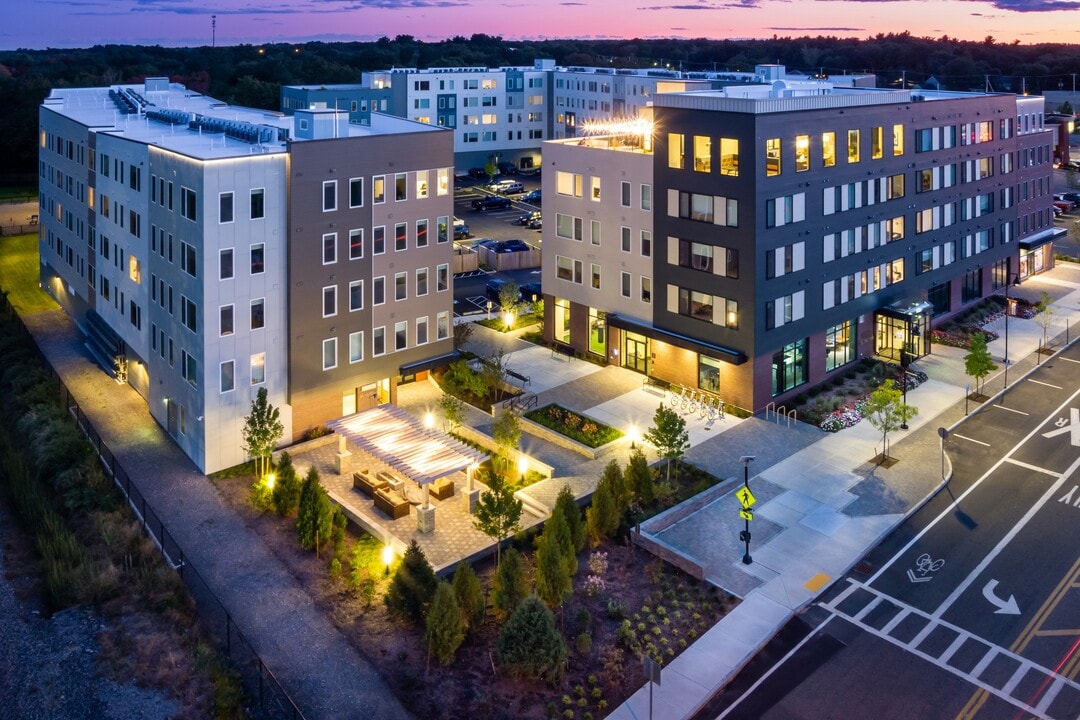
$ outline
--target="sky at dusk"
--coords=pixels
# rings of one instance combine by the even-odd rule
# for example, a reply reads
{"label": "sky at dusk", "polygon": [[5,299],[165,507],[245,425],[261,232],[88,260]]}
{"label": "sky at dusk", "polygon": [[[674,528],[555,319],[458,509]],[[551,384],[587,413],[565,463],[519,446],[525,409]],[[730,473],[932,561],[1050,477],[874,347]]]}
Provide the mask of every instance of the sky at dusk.
{"label": "sky at dusk", "polygon": [[1030,44],[1040,42],[1080,43],[1080,0],[550,0],[543,2],[516,0],[16,0],[6,4],[0,29],[0,49],[86,47],[98,44],[137,44],[175,46],[210,45],[212,37],[211,16],[216,15],[216,43],[222,45],[310,41],[371,41],[383,36],[410,35],[425,42],[483,33],[508,39],[705,37],[711,39],[819,35],[865,38],[880,33],[910,31],[912,35],[980,40],[990,35],[1000,42]]}

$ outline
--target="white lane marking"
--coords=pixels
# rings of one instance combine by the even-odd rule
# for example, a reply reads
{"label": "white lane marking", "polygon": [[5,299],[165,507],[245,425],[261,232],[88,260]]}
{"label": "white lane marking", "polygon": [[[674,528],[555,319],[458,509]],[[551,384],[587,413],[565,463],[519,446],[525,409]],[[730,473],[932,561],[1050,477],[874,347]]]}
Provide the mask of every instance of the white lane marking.
{"label": "white lane marking", "polygon": [[965,498],[982,485],[1006,460],[1010,456],[1034,436],[1050,419],[1055,417],[1080,394],[1080,390],[1076,390],[1072,395],[1046,416],[1046,419],[1015,444],[1012,449],[1003,456],[964,492],[959,496],[923,529],[910,540],[871,577],[866,584],[871,584],[876,580],[941,521],[947,517],[952,517],[956,509]]}
{"label": "white lane marking", "polygon": [[958,438],[987,447],[990,447],[990,444],[982,441],[977,440],[967,436],[959,434],[954,432],[951,436]]}
{"label": "white lane marking", "polygon": [[1066,361],[1075,363],[1080,364],[1080,360],[1064,357],[1059,357],[1058,359]]}
{"label": "white lane marking", "polygon": [[1032,379],[1028,379],[1027,381],[1032,383],[1041,385],[1055,389],[1062,390],[1063,388],[1059,386],[1044,382]]}
{"label": "white lane marking", "polygon": [[995,404],[990,407],[995,408],[993,409],[1005,410],[1028,417],[1029,413],[1022,411],[1006,406],[999,404]]}
{"label": "white lane marking", "polygon": [[961,582],[931,616],[939,619],[956,601],[989,565],[1008,545],[1033,518],[1042,507],[1051,500],[1070,475],[1080,467],[1079,457],[1066,471],[1043,495],[994,547],[965,579]]}
{"label": "white lane marking", "polygon": [[1024,468],[1032,471],[1046,474],[1056,478],[1060,478],[1061,474],[1051,470],[1026,463],[1015,459],[1009,458],[1007,462]]}

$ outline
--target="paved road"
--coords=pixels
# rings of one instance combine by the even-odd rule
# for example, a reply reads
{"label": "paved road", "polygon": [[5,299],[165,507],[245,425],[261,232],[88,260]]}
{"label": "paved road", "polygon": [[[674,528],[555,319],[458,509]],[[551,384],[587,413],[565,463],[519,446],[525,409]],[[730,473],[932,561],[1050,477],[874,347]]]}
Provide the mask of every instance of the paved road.
{"label": "paved road", "polygon": [[1075,720],[1080,714],[1080,525],[1080,345],[1075,345],[1011,388],[1001,403],[985,406],[952,431],[946,445],[955,470],[949,486],[874,549],[855,570],[788,626],[700,717],[783,719],[852,717],[858,707],[858,716],[886,720],[923,717],[989,720],[1030,717]]}

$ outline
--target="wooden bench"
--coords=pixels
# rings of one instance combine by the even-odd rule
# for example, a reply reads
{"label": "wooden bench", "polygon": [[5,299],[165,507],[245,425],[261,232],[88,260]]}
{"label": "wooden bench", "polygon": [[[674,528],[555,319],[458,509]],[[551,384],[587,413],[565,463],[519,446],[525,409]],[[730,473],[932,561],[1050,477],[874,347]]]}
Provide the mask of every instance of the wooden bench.
{"label": "wooden bench", "polygon": [[521,382],[523,387],[531,382],[530,377],[520,373],[513,370],[507,369],[505,374],[510,377],[514,378]]}
{"label": "wooden bench", "polygon": [[383,489],[388,487],[388,483],[380,479],[373,478],[365,471],[353,472],[353,487],[369,497],[373,497],[376,490]]}
{"label": "wooden bench", "polygon": [[449,478],[442,478],[431,484],[429,491],[431,497],[441,501],[449,498],[453,496],[455,492],[455,483]]}
{"label": "wooden bench", "polygon": [[393,519],[397,519],[409,515],[411,504],[395,491],[384,488],[375,491],[373,498],[375,507]]}
{"label": "wooden bench", "polygon": [[656,378],[647,375],[643,380],[643,390],[649,391],[662,397],[666,397],[669,384]]}
{"label": "wooden bench", "polygon": [[576,352],[571,346],[558,343],[552,344],[552,358],[554,359],[557,353],[558,354],[566,356],[569,361],[576,357]]}

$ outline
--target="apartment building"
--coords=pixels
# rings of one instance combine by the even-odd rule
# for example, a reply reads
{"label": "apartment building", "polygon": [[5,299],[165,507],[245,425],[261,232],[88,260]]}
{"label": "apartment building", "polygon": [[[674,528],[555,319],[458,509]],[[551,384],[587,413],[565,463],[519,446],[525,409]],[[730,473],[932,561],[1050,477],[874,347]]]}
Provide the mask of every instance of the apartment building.
{"label": "apartment building", "polygon": [[[286,441],[350,408],[343,400],[344,372],[326,366],[327,341],[341,337],[342,349],[360,333],[364,361],[342,362],[356,388],[383,384],[376,401],[391,401],[402,368],[450,351],[449,340],[420,342],[415,334],[376,353],[376,328],[363,323],[389,321],[377,312],[342,312],[340,320],[326,325],[330,288],[340,282],[342,299],[360,282],[369,294],[377,284],[365,273],[386,272],[366,251],[362,261],[346,246],[331,258],[328,237],[339,231],[342,244],[358,229],[370,243],[378,213],[350,208],[350,178],[362,178],[368,191],[378,186],[373,173],[394,164],[394,176],[431,177],[431,194],[394,205],[395,221],[409,224],[411,242],[423,220],[434,229],[450,215],[449,194],[435,191],[436,177],[450,175],[452,142],[447,132],[377,113],[365,127],[348,123],[344,111],[301,112],[294,117],[226,105],[156,77],[140,85],[53,90],[40,108],[41,283],[87,335],[87,348],[103,366],[146,398],[151,414],[202,470],[210,472],[244,461],[240,431],[252,399],[263,386],[281,413]],[[396,272],[418,273],[450,262],[449,241],[395,257]],[[408,309],[410,330],[425,316],[433,323],[451,308],[450,289],[390,309],[391,316]],[[329,186],[341,194],[337,205],[329,207]],[[321,396],[336,393],[335,407]],[[381,357],[392,353],[398,367]]]}
{"label": "apartment building", "polygon": [[[917,358],[931,352],[930,326],[1001,287],[1019,272],[1022,247],[1042,242],[1053,225],[1049,182],[1052,138],[1037,99],[1002,94],[954,93],[839,87],[813,80],[779,79],[769,84],[654,96],[652,136],[630,128],[598,137],[545,143],[544,281],[549,339],[661,379],[717,393],[727,402],[757,411],[825,378],[861,357]],[[634,221],[652,242],[630,244],[630,255],[620,258],[622,227]],[[599,247],[586,229],[599,220]],[[630,207],[620,188],[629,182]]]}

